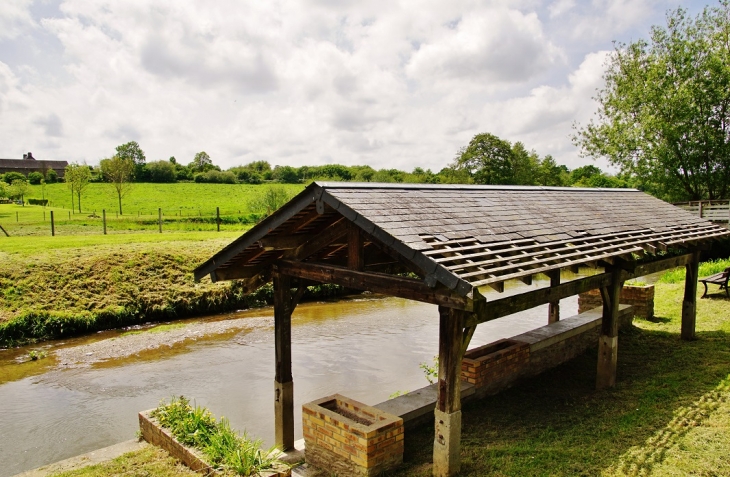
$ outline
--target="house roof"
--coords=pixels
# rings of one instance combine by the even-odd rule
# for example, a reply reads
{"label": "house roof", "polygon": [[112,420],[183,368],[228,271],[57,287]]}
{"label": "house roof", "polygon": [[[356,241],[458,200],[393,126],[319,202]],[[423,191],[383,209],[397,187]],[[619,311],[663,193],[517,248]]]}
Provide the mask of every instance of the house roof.
{"label": "house roof", "polygon": [[[348,183],[320,183],[312,184],[272,215],[234,241],[195,270],[196,280],[210,273],[213,280],[254,276],[281,258],[296,256],[301,261],[339,264],[347,254],[346,224],[362,229],[368,238],[366,244],[415,270],[432,286],[440,283],[462,295],[479,286],[498,285],[507,280],[527,277],[571,266],[609,262],[618,257],[630,259],[635,254],[655,253],[675,247],[682,247],[730,235],[730,231],[637,190],[501,186]],[[319,234],[332,242],[327,245],[312,243]]]}
{"label": "house roof", "polygon": [[0,168],[24,170],[35,170],[51,168],[54,169],[63,169],[69,165],[67,161],[52,160],[26,159],[0,159]]}

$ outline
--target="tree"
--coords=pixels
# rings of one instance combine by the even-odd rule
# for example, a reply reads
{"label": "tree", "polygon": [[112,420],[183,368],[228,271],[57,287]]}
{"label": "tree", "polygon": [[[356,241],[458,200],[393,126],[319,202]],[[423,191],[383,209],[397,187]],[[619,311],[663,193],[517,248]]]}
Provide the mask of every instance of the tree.
{"label": "tree", "polygon": [[728,198],[730,183],[730,42],[730,0],[721,0],[718,7],[708,7],[693,20],[680,8],[667,14],[667,27],[652,26],[650,41],[640,40],[630,44],[617,44],[606,65],[605,87],[597,93],[598,118],[585,126],[575,125],[574,141],[586,156],[606,158],[624,172],[636,175],[639,181],[662,198],[673,200],[688,200]]}
{"label": "tree", "polygon": [[131,141],[116,147],[116,156],[122,159],[133,161],[134,167],[133,178],[137,180],[143,180],[146,172],[146,158],[144,152],[136,141]]}
{"label": "tree", "polygon": [[264,193],[255,198],[249,205],[252,212],[261,214],[265,217],[270,215],[286,203],[291,197],[290,193],[282,186],[268,186]]}
{"label": "tree", "polygon": [[28,182],[24,179],[14,179],[11,184],[8,193],[9,196],[13,198],[19,198],[23,206],[25,205],[24,199],[24,195],[28,192],[29,186]]}
{"label": "tree", "polygon": [[124,159],[118,156],[113,156],[112,158],[100,160],[100,166],[103,177],[108,181],[112,183],[117,194],[119,207],[119,214],[122,215],[122,199],[131,188],[132,184],[131,182],[135,168],[134,162],[128,159]]}
{"label": "tree", "polygon": [[65,168],[65,179],[68,187],[71,191],[72,195],[72,209],[74,205],[73,204],[74,194],[76,195],[78,208],[78,212],[82,213],[81,204],[81,197],[84,191],[88,186],[91,179],[91,171],[86,164],[78,164],[74,163],[69,165]]}
{"label": "tree", "polygon": [[197,152],[192,162],[188,166],[191,171],[196,172],[206,172],[213,169],[212,161],[209,155],[204,151]]}
{"label": "tree", "polygon": [[512,147],[509,142],[501,139],[491,133],[482,133],[475,136],[466,147],[460,149],[452,165],[453,169],[467,171],[476,184],[512,184],[514,179]]}

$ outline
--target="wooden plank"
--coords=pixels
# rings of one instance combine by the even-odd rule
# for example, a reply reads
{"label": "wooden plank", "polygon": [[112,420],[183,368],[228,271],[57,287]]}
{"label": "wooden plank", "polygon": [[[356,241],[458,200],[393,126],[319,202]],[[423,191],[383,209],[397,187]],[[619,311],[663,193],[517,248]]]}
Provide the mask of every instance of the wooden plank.
{"label": "wooden plank", "polygon": [[310,280],[321,283],[331,283],[354,289],[371,291],[377,293],[393,296],[465,310],[473,310],[472,298],[464,297],[446,288],[430,288],[423,281],[414,279],[373,272],[355,271],[339,266],[281,260],[277,260],[274,264],[274,270],[291,276]]}

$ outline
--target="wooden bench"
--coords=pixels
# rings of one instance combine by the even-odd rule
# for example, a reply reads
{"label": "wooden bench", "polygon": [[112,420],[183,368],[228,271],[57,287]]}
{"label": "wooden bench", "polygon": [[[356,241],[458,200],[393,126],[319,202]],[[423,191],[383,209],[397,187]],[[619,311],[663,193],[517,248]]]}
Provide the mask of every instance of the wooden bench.
{"label": "wooden bench", "polygon": [[720,290],[724,289],[728,297],[730,297],[730,292],[728,289],[728,280],[730,277],[730,267],[721,272],[698,280],[704,285],[704,293],[701,298],[706,298],[708,291],[708,283],[720,285]]}

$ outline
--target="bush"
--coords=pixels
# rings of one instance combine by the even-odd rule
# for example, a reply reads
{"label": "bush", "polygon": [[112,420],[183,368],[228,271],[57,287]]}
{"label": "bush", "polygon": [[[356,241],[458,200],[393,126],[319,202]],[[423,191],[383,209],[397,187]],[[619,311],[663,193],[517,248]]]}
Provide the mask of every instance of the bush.
{"label": "bush", "polygon": [[39,172],[30,172],[28,176],[28,182],[33,185],[39,185],[44,179],[43,175]]}
{"label": "bush", "polygon": [[168,161],[155,161],[146,165],[148,180],[155,183],[171,183],[176,182],[177,177],[175,164]]}
{"label": "bush", "polygon": [[3,182],[5,182],[9,184],[12,184],[14,180],[19,180],[26,181],[26,176],[21,173],[15,172],[8,172],[4,174]]}
{"label": "bush", "polygon": [[50,184],[58,182],[58,175],[56,171],[52,169],[48,169],[46,173],[46,182]]}
{"label": "bush", "polygon": [[237,183],[235,175],[231,171],[222,172],[215,170],[211,170],[203,173],[198,173],[194,175],[194,181],[197,183],[220,183],[233,184]]}

